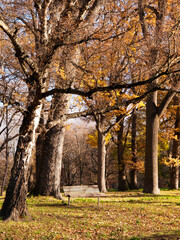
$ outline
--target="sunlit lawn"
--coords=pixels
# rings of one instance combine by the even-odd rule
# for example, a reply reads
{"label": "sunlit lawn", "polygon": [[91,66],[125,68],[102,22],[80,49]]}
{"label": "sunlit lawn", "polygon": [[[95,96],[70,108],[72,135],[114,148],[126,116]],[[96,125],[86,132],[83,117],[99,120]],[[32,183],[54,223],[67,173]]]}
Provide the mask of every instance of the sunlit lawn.
{"label": "sunlit lawn", "polygon": [[[35,239],[90,239],[129,239],[133,240],[144,239],[167,239],[171,240],[176,239],[180,239],[180,191],[161,191],[161,195],[155,196],[148,194],[144,194],[140,191],[131,191],[127,192],[110,192],[106,194],[107,196],[100,199],[100,206],[97,205],[97,199],[73,199],[70,206],[67,206],[67,197],[64,202],[51,197],[29,197],[27,200],[31,219],[26,218],[19,222],[15,222],[11,221],[7,222],[0,220],[0,239],[10,239],[14,240],[21,239]],[[2,206],[3,198],[0,198],[0,206]]]}

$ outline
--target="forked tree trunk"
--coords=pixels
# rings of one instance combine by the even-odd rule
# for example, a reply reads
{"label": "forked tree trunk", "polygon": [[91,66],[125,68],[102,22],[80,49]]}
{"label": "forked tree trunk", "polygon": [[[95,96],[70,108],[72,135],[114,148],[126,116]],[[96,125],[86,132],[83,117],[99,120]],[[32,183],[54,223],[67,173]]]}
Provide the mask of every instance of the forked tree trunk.
{"label": "forked tree trunk", "polygon": [[137,151],[136,140],[137,124],[137,116],[136,111],[134,108],[132,115],[132,123],[131,140],[132,156],[132,162],[134,165],[132,169],[130,171],[130,188],[132,189],[136,189],[138,188],[137,183],[137,171],[136,167],[137,159]]}
{"label": "forked tree trunk", "polygon": [[[158,108],[157,103],[157,90],[156,92],[149,94],[147,98],[146,105],[146,141],[145,164],[145,173],[144,192],[149,193],[158,194],[160,191],[158,184],[158,142],[159,120],[161,115],[166,104],[163,99],[160,105],[161,106],[163,102],[163,107]],[[161,50],[161,46],[163,33],[163,26],[167,1],[161,0],[163,1],[158,1],[158,5],[156,10],[159,14],[156,16],[154,32],[150,32],[147,26],[148,26],[145,16],[145,2],[147,1],[142,0],[138,0],[139,19],[141,26],[142,31],[144,38],[146,41],[146,45],[148,49],[149,59],[148,65],[149,71],[149,76],[153,77],[156,73],[156,65],[159,61],[158,54]],[[148,85],[148,90],[155,86],[157,82],[152,83]],[[160,110],[160,113],[157,112]]]}
{"label": "forked tree trunk", "polygon": [[120,129],[117,134],[118,134],[118,143],[117,147],[118,151],[118,190],[120,191],[124,191],[128,189],[127,186],[126,175],[125,170],[125,166],[123,160],[124,146],[123,141],[124,125],[123,121],[121,121],[120,125]]}
{"label": "forked tree trunk", "polygon": [[41,112],[42,104],[39,102],[31,105],[26,112],[20,129],[20,134],[14,160],[14,164],[11,173],[11,175],[4,202],[1,210],[1,214],[4,219],[18,220],[20,217],[28,214],[26,203],[26,199],[28,188],[28,183],[29,173],[28,169],[32,151],[33,147],[34,149],[35,142],[36,130],[38,126]]}
{"label": "forked tree trunk", "polygon": [[98,140],[98,185],[100,192],[106,193],[106,184],[105,173],[106,153],[106,144],[105,140],[104,125],[104,118],[101,114],[100,116],[99,114],[97,122]]}
{"label": "forked tree trunk", "polygon": [[176,112],[175,130],[175,135],[176,137],[173,141],[172,158],[174,158],[178,161],[170,168],[170,189],[174,189],[178,190],[179,188],[179,164],[178,162],[180,158],[180,109],[179,105],[180,101],[180,97],[179,96],[175,96],[174,99],[174,105],[178,106]]}

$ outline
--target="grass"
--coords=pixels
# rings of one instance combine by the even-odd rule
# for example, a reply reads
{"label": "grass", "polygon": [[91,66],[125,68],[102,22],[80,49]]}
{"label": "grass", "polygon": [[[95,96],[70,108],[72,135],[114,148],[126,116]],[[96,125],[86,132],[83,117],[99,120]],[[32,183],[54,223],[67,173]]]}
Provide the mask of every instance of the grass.
{"label": "grass", "polygon": [[[0,220],[0,239],[13,240],[33,240],[76,239],[107,239],[111,240],[119,239],[140,240],[144,239],[171,240],[180,239],[180,191],[161,191],[161,195],[144,194],[140,191],[117,192],[113,191],[106,194],[106,197],[101,198],[99,207],[97,204],[97,199],[73,199],[70,206],[67,206],[67,197],[64,202],[51,197],[31,197],[27,198],[28,208],[31,215],[31,220],[27,218],[20,222],[15,222],[11,221],[7,222]],[[0,207],[2,206],[3,198],[0,198]]]}

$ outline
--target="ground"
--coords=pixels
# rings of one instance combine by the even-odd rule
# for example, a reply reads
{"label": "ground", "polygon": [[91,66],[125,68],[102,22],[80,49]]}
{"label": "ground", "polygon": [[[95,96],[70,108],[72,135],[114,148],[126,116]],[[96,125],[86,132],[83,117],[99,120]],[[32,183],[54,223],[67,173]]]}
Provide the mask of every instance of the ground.
{"label": "ground", "polygon": [[[117,192],[113,191],[106,194],[106,197],[100,198],[100,205],[97,204],[97,198],[89,199],[73,199],[70,206],[67,205],[67,198],[64,198],[64,201],[58,200],[52,197],[36,197],[32,196],[27,198],[28,207],[31,217],[30,219],[25,217],[19,222],[15,222],[11,221],[7,222],[0,220],[0,239],[13,240],[33,240],[74,239],[108,239],[112,240],[118,239],[127,240],[125,239],[138,240],[144,239],[171,240],[180,239],[180,191],[161,191],[161,194],[157,196],[149,194],[144,194],[140,191]],[[3,201],[3,197],[0,198],[0,206],[2,206]]]}

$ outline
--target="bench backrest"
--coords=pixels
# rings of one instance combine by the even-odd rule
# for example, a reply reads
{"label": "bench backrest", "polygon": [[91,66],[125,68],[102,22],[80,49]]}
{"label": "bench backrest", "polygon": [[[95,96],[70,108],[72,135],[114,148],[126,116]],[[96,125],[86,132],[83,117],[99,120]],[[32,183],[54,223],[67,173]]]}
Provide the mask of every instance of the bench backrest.
{"label": "bench backrest", "polygon": [[77,186],[64,186],[63,188],[65,196],[76,197],[91,197],[95,196],[93,197],[99,196],[101,195],[99,191],[98,185],[81,185]]}

